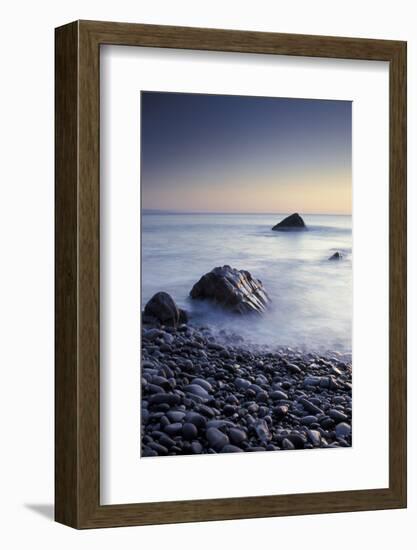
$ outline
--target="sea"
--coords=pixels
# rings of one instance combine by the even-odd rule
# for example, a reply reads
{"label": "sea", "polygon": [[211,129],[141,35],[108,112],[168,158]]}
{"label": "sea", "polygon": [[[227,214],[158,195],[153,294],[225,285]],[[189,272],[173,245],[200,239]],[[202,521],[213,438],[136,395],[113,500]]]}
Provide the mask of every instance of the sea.
{"label": "sea", "polygon": [[[157,291],[167,291],[179,306],[190,312],[192,324],[211,327],[215,330],[239,334],[247,343],[301,349],[315,352],[328,351],[351,352],[352,322],[352,218],[346,215],[302,215],[307,227],[307,231],[271,231],[272,227],[284,218],[287,214],[261,214],[165,213],[144,211],[141,220],[141,290],[142,308]],[[221,265],[247,270],[256,278],[261,280],[271,300],[271,308],[262,316],[236,316],[206,302],[191,300],[188,293],[202,275]],[[329,257],[338,250],[342,255],[342,260],[330,261]]]}

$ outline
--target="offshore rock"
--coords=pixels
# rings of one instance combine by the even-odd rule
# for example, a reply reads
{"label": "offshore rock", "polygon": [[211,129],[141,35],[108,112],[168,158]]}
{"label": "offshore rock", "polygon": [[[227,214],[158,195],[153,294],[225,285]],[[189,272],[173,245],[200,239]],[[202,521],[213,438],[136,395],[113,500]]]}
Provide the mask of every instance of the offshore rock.
{"label": "offshore rock", "polygon": [[272,226],[272,230],[279,231],[300,230],[306,229],[306,226],[302,218],[298,213],[294,213],[284,219],[273,227]]}

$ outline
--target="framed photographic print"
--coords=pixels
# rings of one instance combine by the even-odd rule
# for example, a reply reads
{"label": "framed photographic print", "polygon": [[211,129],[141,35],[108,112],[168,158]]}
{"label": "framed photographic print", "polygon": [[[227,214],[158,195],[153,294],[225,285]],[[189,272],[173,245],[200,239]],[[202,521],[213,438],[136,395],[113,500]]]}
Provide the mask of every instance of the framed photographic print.
{"label": "framed photographic print", "polygon": [[76,21],[56,29],[56,520],[75,529],[396,508],[406,507],[406,46],[405,42],[84,21]]}

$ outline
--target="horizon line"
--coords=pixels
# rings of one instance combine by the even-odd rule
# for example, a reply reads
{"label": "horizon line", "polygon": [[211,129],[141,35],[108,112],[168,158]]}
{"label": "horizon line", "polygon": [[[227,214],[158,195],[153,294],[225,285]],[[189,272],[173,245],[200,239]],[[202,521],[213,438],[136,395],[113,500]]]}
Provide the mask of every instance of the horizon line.
{"label": "horizon line", "polygon": [[[141,208],[141,213],[156,214],[199,214],[238,215],[256,214],[263,215],[290,215],[296,212],[292,211],[253,211],[233,211],[189,210],[180,210]],[[338,216],[336,215],[345,216],[352,216],[351,212],[347,213],[335,212],[306,212],[298,211],[297,213],[301,215],[321,215]]]}

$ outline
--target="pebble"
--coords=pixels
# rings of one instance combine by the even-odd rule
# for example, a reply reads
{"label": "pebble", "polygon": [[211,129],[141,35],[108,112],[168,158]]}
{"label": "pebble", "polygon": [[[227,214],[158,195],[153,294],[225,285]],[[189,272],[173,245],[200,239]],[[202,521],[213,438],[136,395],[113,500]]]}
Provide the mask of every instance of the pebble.
{"label": "pebble", "polygon": [[197,427],[192,423],[190,422],[186,422],[182,427],[182,433],[185,439],[188,440],[192,440],[197,437],[198,433]]}
{"label": "pebble", "polygon": [[170,424],[164,428],[164,430],[168,435],[173,436],[178,435],[181,431],[182,433],[182,423],[178,422],[179,423],[174,423]]}
{"label": "pebble", "polygon": [[207,381],[203,379],[199,378],[194,378],[196,379],[193,379],[191,384],[194,385],[198,385],[202,387],[206,392],[210,392],[213,391],[212,385]]}
{"label": "pebble", "polygon": [[234,445],[230,444],[226,444],[221,450],[220,452],[223,453],[228,453],[241,452],[242,450],[242,449]]}
{"label": "pebble", "polygon": [[273,411],[274,416],[279,420],[283,418],[287,415],[289,409],[288,405],[279,405],[274,408]]}
{"label": "pebble", "polygon": [[248,380],[245,380],[241,378],[236,378],[235,381],[235,386],[240,390],[245,390],[249,388],[251,384]]}
{"label": "pebble", "polygon": [[168,411],[167,414],[168,419],[172,422],[181,422],[181,420],[183,420],[186,415],[186,413],[182,411]]}
{"label": "pebble", "polygon": [[276,390],[272,392],[271,392],[270,396],[273,401],[282,400],[286,400],[288,399],[288,395],[282,391]]}
{"label": "pebble", "polygon": [[174,406],[180,404],[181,400],[180,396],[176,394],[157,393],[152,395],[151,394],[149,401],[150,405],[159,404],[166,404],[170,406]]}
{"label": "pebble", "polygon": [[314,423],[317,423],[317,417],[313,415],[309,415],[301,418],[301,423],[308,426]]}
{"label": "pebble", "polygon": [[196,412],[190,412],[186,413],[185,418],[186,422],[194,424],[197,428],[198,429],[205,429],[207,422],[207,420],[203,415]]}
{"label": "pebble", "polygon": [[258,437],[260,441],[266,441],[272,438],[267,424],[265,420],[261,419],[262,420],[259,420],[255,423],[254,428]]}
{"label": "pebble", "polygon": [[315,415],[322,414],[323,414],[323,410],[316,405],[312,403],[312,402],[305,398],[301,397],[298,401],[303,407],[306,411]]}
{"label": "pebble", "polygon": [[247,439],[247,435],[245,431],[241,429],[237,428],[231,428],[228,432],[228,434],[230,441],[234,444],[238,445]]}
{"label": "pebble", "polygon": [[294,444],[288,439],[286,438],[284,438],[282,442],[282,448],[286,450],[294,450],[295,448]]}
{"label": "pebble", "polygon": [[351,435],[351,426],[348,424],[344,422],[341,423],[337,424],[335,429],[336,435],[339,438],[345,438]]}
{"label": "pebble", "polygon": [[348,419],[347,415],[336,409],[330,409],[327,413],[329,417],[338,422],[342,422]]}
{"label": "pebble", "polygon": [[201,386],[197,384],[191,384],[184,387],[184,391],[187,393],[198,396],[199,397],[206,401],[209,400],[210,397],[207,391]]}
{"label": "pebble", "polygon": [[321,378],[316,376],[307,376],[306,378],[305,376],[303,383],[305,387],[312,386],[319,386],[321,381]]}
{"label": "pebble", "polygon": [[319,431],[317,430],[308,430],[307,433],[307,435],[312,444],[316,447],[320,446],[321,440],[321,435]]}
{"label": "pebble", "polygon": [[222,432],[216,428],[209,428],[206,433],[207,440],[210,446],[216,451],[220,451],[225,445],[229,443],[229,438]]}

